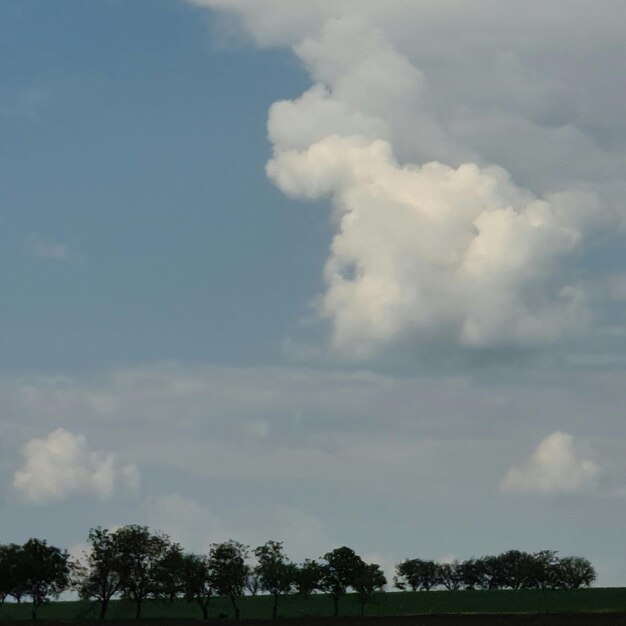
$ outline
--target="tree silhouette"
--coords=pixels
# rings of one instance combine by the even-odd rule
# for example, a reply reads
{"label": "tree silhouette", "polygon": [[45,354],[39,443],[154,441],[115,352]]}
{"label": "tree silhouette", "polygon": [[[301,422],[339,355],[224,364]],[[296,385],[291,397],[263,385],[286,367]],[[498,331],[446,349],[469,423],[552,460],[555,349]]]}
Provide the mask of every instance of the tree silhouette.
{"label": "tree silhouette", "polygon": [[76,574],[75,587],[81,598],[88,600],[94,598],[100,607],[99,619],[105,619],[110,600],[120,591],[122,584],[122,569],[121,555],[116,539],[116,535],[100,527],[90,530],[88,537],[90,549],[85,555],[85,563],[77,568]]}
{"label": "tree silhouette", "polygon": [[172,547],[172,543],[167,535],[160,533],[153,533],[147,526],[129,525],[120,528],[114,533],[120,560],[121,590],[123,596],[135,603],[137,620],[141,617],[142,607],[145,600],[156,592],[155,573],[162,560],[168,553]]}
{"label": "tree silhouette", "polygon": [[378,564],[364,564],[356,573],[352,582],[352,586],[358,595],[361,609],[361,615],[364,615],[365,604],[373,597],[375,593],[381,591],[387,583],[386,577]]}
{"label": "tree silhouette", "polygon": [[196,602],[200,608],[204,619],[207,620],[210,600],[214,592],[211,576],[209,560],[208,556],[191,554],[184,554],[182,558],[182,591],[185,597],[188,602]]}
{"label": "tree silhouette", "polygon": [[296,567],[295,574],[295,587],[298,593],[305,598],[309,596],[320,587],[320,583],[322,574],[322,567],[316,560],[306,559],[301,565]]}
{"label": "tree silhouette", "polygon": [[394,583],[397,588],[404,589],[408,586],[414,591],[421,589],[428,591],[439,582],[439,574],[437,564],[432,561],[417,559],[407,559],[396,566],[396,574],[394,578]]}
{"label": "tree silhouette", "polygon": [[344,546],[333,550],[325,554],[323,558],[326,562],[321,564],[321,571],[320,588],[331,596],[333,600],[333,615],[338,617],[339,605],[339,599],[346,593],[348,588],[353,585],[357,574],[365,564],[362,560],[352,549]]}
{"label": "tree silhouette", "polygon": [[226,596],[230,599],[237,621],[240,617],[239,599],[243,594],[247,576],[249,573],[249,568],[245,561],[248,556],[248,547],[231,539],[226,542],[211,545],[209,557],[209,563],[212,579],[212,585],[219,594]]}
{"label": "tree silhouette", "polygon": [[49,601],[50,597],[56,597],[69,586],[70,578],[70,566],[68,553],[54,546],[48,545],[46,541],[32,538],[23,545],[21,552],[23,567],[21,574],[23,576],[24,594],[30,596],[32,605],[32,619],[36,621],[38,608],[44,603]]}
{"label": "tree silhouette", "polygon": [[289,593],[295,584],[296,567],[288,560],[283,551],[283,546],[282,542],[268,541],[254,550],[258,561],[258,565],[255,570],[259,578],[261,589],[271,594],[273,598],[272,613],[273,618],[277,618],[278,602],[281,595]]}

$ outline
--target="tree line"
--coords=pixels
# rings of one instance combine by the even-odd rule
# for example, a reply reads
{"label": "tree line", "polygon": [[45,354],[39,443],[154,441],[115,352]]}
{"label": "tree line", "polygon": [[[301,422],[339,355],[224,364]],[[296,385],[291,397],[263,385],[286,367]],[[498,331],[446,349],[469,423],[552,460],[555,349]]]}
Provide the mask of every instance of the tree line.
{"label": "tree line", "polygon": [[[367,602],[388,584],[380,565],[366,562],[350,548],[345,546],[331,550],[318,559],[308,559],[297,565],[285,555],[282,542],[268,541],[255,549],[233,540],[211,544],[208,554],[190,554],[165,534],[140,525],[127,525],[112,531],[100,527],[89,530],[87,550],[80,559],[72,560],[68,552],[39,539],[30,539],[22,545],[0,545],[0,606],[9,596],[19,603],[29,598],[34,620],[41,605],[65,591],[74,589],[82,599],[93,601],[99,608],[99,617],[105,620],[111,600],[121,598],[134,603],[136,618],[141,618],[144,601],[157,598],[169,603],[181,598],[197,604],[204,619],[208,618],[211,598],[221,595],[229,599],[235,619],[239,619],[241,596],[265,593],[272,597],[272,617],[277,618],[280,598],[293,593],[306,597],[317,592],[328,594],[333,600],[333,615],[338,616],[340,599],[350,591],[358,595],[362,613]],[[427,591],[436,588],[451,590],[536,589],[573,589],[593,584],[596,574],[590,562],[582,557],[558,557],[556,552],[548,550],[532,553],[511,550],[500,555],[443,563],[415,558],[396,564],[394,586],[400,590]]]}

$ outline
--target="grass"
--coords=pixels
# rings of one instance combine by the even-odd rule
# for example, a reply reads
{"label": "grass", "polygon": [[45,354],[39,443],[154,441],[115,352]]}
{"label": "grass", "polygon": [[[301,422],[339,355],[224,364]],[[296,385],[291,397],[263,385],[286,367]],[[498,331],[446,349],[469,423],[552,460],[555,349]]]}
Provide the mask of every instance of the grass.
{"label": "grass", "polygon": [[[537,613],[626,612],[626,588],[593,588],[570,591],[547,591],[545,596],[539,591],[530,590],[514,591],[464,591],[396,592],[379,594],[365,606],[365,615],[381,616],[452,613],[456,614],[479,613]],[[332,601],[328,596],[317,594],[305,599],[295,596],[282,597],[279,606],[279,615],[286,618],[332,616]],[[61,621],[94,620],[98,615],[97,608],[91,603],[80,601],[52,602],[41,607],[38,615],[39,619]],[[201,611],[197,605],[178,600],[171,604],[153,600],[145,603],[143,609],[143,619],[201,619]],[[271,598],[267,596],[241,598],[241,618],[271,618]],[[0,609],[0,622],[30,620],[30,604],[5,603]],[[111,621],[129,620],[134,618],[134,605],[126,601],[113,601],[110,606],[107,619]],[[349,594],[340,600],[340,616],[351,616],[361,614],[358,599],[354,594]],[[215,618],[222,613],[232,617],[234,611],[226,598],[216,598],[211,601],[210,617]]]}

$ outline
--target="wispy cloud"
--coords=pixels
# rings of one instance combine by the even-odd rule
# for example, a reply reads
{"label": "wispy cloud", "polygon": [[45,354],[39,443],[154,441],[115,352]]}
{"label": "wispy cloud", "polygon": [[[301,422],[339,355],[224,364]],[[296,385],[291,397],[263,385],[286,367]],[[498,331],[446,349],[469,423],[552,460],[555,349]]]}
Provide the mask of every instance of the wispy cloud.
{"label": "wispy cloud", "polygon": [[4,101],[0,104],[0,116],[12,118],[19,118],[30,121],[38,121],[42,118],[42,113],[53,101],[52,96],[48,90],[37,86],[32,86],[21,89],[11,96],[5,97]]}
{"label": "wispy cloud", "polygon": [[70,251],[68,245],[51,238],[46,238],[37,234],[33,234],[26,240],[26,248],[31,255],[37,258],[56,261],[67,261],[70,257]]}

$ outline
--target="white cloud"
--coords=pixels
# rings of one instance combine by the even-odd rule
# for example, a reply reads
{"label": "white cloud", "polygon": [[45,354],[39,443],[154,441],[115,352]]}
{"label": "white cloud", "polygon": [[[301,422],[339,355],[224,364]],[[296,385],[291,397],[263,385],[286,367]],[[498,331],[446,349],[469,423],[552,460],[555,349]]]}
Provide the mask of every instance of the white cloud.
{"label": "white cloud", "polygon": [[334,323],[334,346],[347,353],[365,357],[375,348],[412,335],[443,337],[467,346],[537,345],[582,331],[590,320],[581,288],[561,282],[554,270],[562,259],[576,249],[582,234],[559,215],[560,197],[539,199],[515,187],[502,169],[464,165],[455,169],[434,162],[421,167],[399,167],[387,142],[332,137],[312,145],[306,152],[280,151],[268,167],[268,173],[284,192],[305,197],[333,196],[338,226],[325,272],[327,287],[319,311]]}
{"label": "white cloud", "polygon": [[134,465],[119,466],[114,455],[90,450],[86,438],[59,428],[44,438],[34,438],[27,442],[22,450],[24,463],[13,475],[13,489],[26,501],[33,504],[42,504],[50,501],[61,500],[74,495],[91,495],[104,500],[110,499],[118,488],[136,493],[139,486],[139,471]]}
{"label": "white cloud", "polygon": [[38,258],[50,260],[63,261],[67,260],[69,256],[69,249],[67,245],[49,238],[44,238],[36,234],[32,234],[27,241],[27,248],[31,255]]}
{"label": "white cloud", "polygon": [[[290,46],[310,75],[314,85],[298,99],[275,103],[269,113],[268,132],[275,152],[267,167],[268,175],[283,192],[295,198],[332,198],[336,232],[325,269],[326,288],[319,300],[319,314],[331,323],[333,347],[350,357],[368,357],[399,342],[443,341],[466,347],[541,346],[583,333],[592,322],[589,299],[577,272],[576,259],[598,229],[617,224],[616,201],[607,197],[607,181],[621,180],[621,169],[614,164],[626,160],[626,151],[607,153],[586,132],[599,118],[580,112],[587,95],[565,79],[567,72],[550,73],[564,63],[555,37],[575,41],[583,31],[599,38],[601,55],[612,55],[608,42],[619,38],[619,28],[604,16],[589,20],[582,4],[552,3],[549,10],[538,4],[531,16],[512,2],[489,3],[478,11],[472,2],[438,3],[312,0],[303,6],[274,0],[194,0],[198,4],[239,15],[244,29],[261,45]],[[513,183],[519,173],[525,185]]]}
{"label": "white cloud", "polygon": [[542,440],[526,463],[509,471],[501,483],[502,490],[506,492],[533,492],[547,494],[561,492],[574,492],[595,484],[600,468],[592,460],[583,458],[576,448],[573,437],[568,434],[557,431]]}

